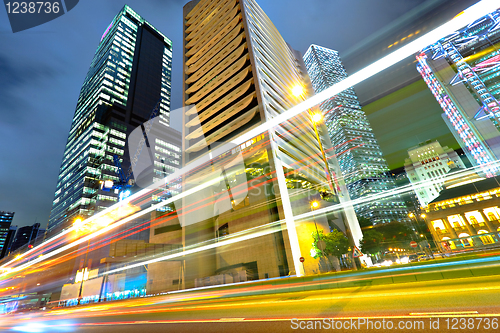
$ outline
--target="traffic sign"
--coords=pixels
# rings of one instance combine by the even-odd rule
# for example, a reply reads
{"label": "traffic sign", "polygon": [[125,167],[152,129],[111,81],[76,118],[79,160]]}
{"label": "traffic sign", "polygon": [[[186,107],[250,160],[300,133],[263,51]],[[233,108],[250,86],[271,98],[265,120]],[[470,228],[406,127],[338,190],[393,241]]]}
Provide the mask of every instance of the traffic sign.
{"label": "traffic sign", "polygon": [[363,256],[362,252],[355,246],[354,245],[353,253],[353,257],[355,257],[355,258]]}
{"label": "traffic sign", "polygon": [[417,242],[413,241],[412,242],[411,240],[410,245],[412,248],[416,248],[417,246]]}
{"label": "traffic sign", "polygon": [[299,259],[302,264],[305,260],[304,257],[300,257],[300,259]]}

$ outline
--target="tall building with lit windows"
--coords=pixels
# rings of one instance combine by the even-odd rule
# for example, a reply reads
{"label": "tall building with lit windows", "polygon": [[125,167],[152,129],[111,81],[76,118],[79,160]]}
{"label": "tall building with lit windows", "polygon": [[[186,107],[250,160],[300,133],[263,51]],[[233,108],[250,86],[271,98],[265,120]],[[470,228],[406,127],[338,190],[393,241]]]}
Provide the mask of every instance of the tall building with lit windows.
{"label": "tall building with lit windows", "polygon": [[[48,226],[49,235],[66,227],[78,217],[87,217],[117,201],[119,194],[117,189],[104,189],[102,185],[106,180],[118,181],[117,168],[113,160],[114,155],[119,157],[123,170],[127,170],[130,164],[130,157],[127,152],[127,138],[130,133],[149,119],[153,108],[158,107],[158,116],[162,125],[168,128],[170,107],[172,44],[169,39],[129,7],[125,5],[104,31],[80,92],[61,165],[51,213]],[[160,167],[172,171],[179,166],[165,161]],[[180,157],[179,146],[176,152]]]}
{"label": "tall building with lit windows", "polygon": [[489,177],[498,174],[500,170],[497,162],[500,157],[500,52],[498,46],[500,39],[500,9],[473,22],[423,49],[417,56],[417,69],[420,73],[443,110],[442,117],[464,152],[473,165],[478,167],[478,171]]}
{"label": "tall building with lit windows", "polygon": [[[303,221],[294,221],[294,216],[311,212],[311,200],[318,200],[318,206],[323,207],[339,201],[340,186],[335,182],[336,177],[328,171],[327,160],[322,152],[330,147],[329,140],[323,141],[326,129],[321,121],[314,123],[310,113],[302,114],[272,128],[250,135],[252,130],[276,117],[307,98],[312,91],[300,54],[292,49],[283,39],[269,18],[254,0],[194,0],[184,5],[183,86],[183,167],[189,169],[191,165],[209,160],[206,164],[183,176],[183,190],[198,188],[210,180],[219,182],[184,198],[182,208],[176,210],[180,218],[164,224],[151,231],[151,243],[179,242],[188,247],[211,242],[222,242],[229,237],[248,234],[276,226],[275,232],[231,245],[216,247],[181,262],[165,262],[148,268],[148,280],[153,281],[148,287],[151,292],[186,287],[261,279],[296,274],[309,274],[318,267],[318,260],[311,257],[312,232],[315,225],[311,216]],[[318,229],[328,232],[337,225],[344,227],[344,217],[337,211],[328,216],[317,214],[316,221]],[[226,144],[247,135],[250,137],[239,144]],[[308,258],[303,265],[299,260],[302,255]],[[357,230],[356,240],[362,236],[358,225]],[[163,272],[173,272],[172,277]]]}
{"label": "tall building with lit windows", "polygon": [[14,235],[16,231],[16,227],[11,225],[13,220],[14,212],[0,211],[0,259],[9,253],[12,242],[14,238]]}
{"label": "tall building with lit windows", "polygon": [[[362,109],[353,88],[351,87],[322,103],[320,108],[323,113],[333,148],[333,153],[337,156],[351,199],[358,199],[373,195],[374,198],[355,206],[356,213],[363,217],[368,218],[373,224],[390,222],[396,220],[402,221],[407,219],[407,209],[402,199],[397,194],[385,200],[378,200],[375,195],[395,189],[395,183],[388,173],[389,169],[366,115]],[[316,45],[311,45],[304,55],[304,61],[315,92],[319,93],[348,76],[337,51]]]}

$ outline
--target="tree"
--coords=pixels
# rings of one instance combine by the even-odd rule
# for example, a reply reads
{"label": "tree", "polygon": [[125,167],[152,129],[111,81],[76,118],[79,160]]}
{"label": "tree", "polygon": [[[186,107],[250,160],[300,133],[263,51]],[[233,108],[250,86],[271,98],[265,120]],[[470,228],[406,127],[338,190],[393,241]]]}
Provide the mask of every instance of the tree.
{"label": "tree", "polygon": [[[322,230],[318,232],[313,232],[312,235],[314,240],[313,245],[313,249],[315,250],[315,254],[312,258],[326,257],[330,263],[331,267],[334,265],[330,262],[329,256],[339,257],[348,252],[349,246],[349,242],[347,238],[343,233],[335,229],[333,231],[325,235]],[[322,252],[317,245],[319,240],[325,241],[325,248]]]}
{"label": "tree", "polygon": [[361,228],[372,226],[373,226],[372,222],[367,218],[361,216],[357,216],[358,221]]}
{"label": "tree", "polygon": [[413,231],[409,228],[403,223],[395,221],[391,222],[392,223],[383,224],[376,228],[376,232],[377,231],[383,234],[385,243],[398,243],[396,244],[405,243],[411,240]]}
{"label": "tree", "polygon": [[363,233],[363,237],[361,241],[361,251],[364,253],[375,254],[384,250],[383,242],[384,240],[384,235],[381,233],[375,230],[368,230]]}
{"label": "tree", "polygon": [[368,253],[373,255],[385,251],[389,248],[400,248],[409,246],[409,243],[412,239],[413,231],[403,223],[394,220],[393,222],[377,225],[363,232],[364,237],[361,241],[361,251],[364,253]]}

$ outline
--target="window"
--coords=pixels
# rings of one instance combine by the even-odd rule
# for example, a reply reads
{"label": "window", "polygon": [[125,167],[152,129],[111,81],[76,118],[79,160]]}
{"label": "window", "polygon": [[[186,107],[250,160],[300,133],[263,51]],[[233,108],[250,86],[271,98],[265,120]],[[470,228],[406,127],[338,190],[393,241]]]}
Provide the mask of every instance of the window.
{"label": "window", "polygon": [[229,234],[228,229],[228,223],[225,224],[218,228],[217,235],[217,237],[221,237],[225,236]]}

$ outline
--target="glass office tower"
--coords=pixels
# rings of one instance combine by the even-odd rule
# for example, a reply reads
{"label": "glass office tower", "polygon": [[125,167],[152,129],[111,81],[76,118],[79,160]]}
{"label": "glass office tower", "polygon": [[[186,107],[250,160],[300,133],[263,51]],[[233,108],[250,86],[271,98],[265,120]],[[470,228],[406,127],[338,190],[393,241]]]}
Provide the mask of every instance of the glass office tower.
{"label": "glass office tower", "polygon": [[[126,141],[131,132],[149,119],[153,108],[157,106],[161,124],[168,128],[170,107],[172,44],[170,40],[129,7],[125,5],[103,33],[86,78],[81,89],[63,157],[48,227],[48,235],[63,229],[69,225],[78,217],[84,218],[118,201],[118,189],[102,187],[105,181],[110,180],[116,183],[120,180],[117,175],[118,168],[113,161],[114,155],[118,156],[125,172],[130,164]],[[168,169],[173,172],[175,166],[166,156],[171,152],[167,152],[158,158],[162,170]]]}
{"label": "glass office tower", "polygon": [[8,252],[13,239],[13,233],[15,233],[15,229],[12,229],[11,224],[14,216],[14,212],[0,211],[0,258],[3,258]]}
{"label": "glass office tower", "polygon": [[[395,189],[395,182],[388,174],[389,169],[366,116],[353,89],[349,88],[330,99],[322,103],[320,107],[323,113],[333,147],[333,151],[337,158],[351,198],[356,199]],[[318,93],[346,78],[347,74],[337,51],[316,45],[311,45],[304,56],[304,61],[314,89]],[[398,196],[394,196],[386,200],[367,200],[368,202],[355,206],[357,215],[367,218],[374,224],[407,219],[407,209],[402,199]]]}
{"label": "glass office tower", "polygon": [[[249,135],[255,129],[307,98],[312,90],[301,56],[287,44],[269,18],[254,0],[194,0],[184,6],[184,61],[183,167],[187,168],[208,158],[209,162],[183,176],[183,191],[202,186],[210,181],[224,181],[203,188],[183,199],[182,205],[176,206],[179,220],[173,219],[152,231],[150,243],[180,244],[185,247],[222,241],[234,235],[255,232],[276,226],[278,231],[232,245],[217,247],[194,257],[187,257],[183,260],[149,265],[148,280],[153,281],[148,287],[151,292],[224,283],[308,273],[318,268],[318,260],[310,257],[313,242],[312,233],[315,227],[328,233],[334,227],[344,228],[345,216],[340,212],[295,221],[295,216],[311,212],[311,201],[316,200],[321,208],[338,201],[343,189],[337,184],[328,167],[335,159],[328,161],[322,153],[322,147],[329,148],[329,140],[323,123],[314,121],[309,113],[299,115],[271,129]],[[356,240],[362,237],[354,214],[353,229],[357,227]],[[249,136],[244,143],[234,144],[243,134]],[[309,257],[303,265],[299,260],[301,255]]]}
{"label": "glass office tower", "polygon": [[500,40],[500,9],[489,14],[446,37],[427,47],[417,56],[417,69],[444,111],[442,116],[454,136],[473,165],[478,167],[478,171],[488,176],[498,175],[499,169],[497,162],[500,156],[500,105],[498,100],[500,96],[500,52],[497,47]]}

